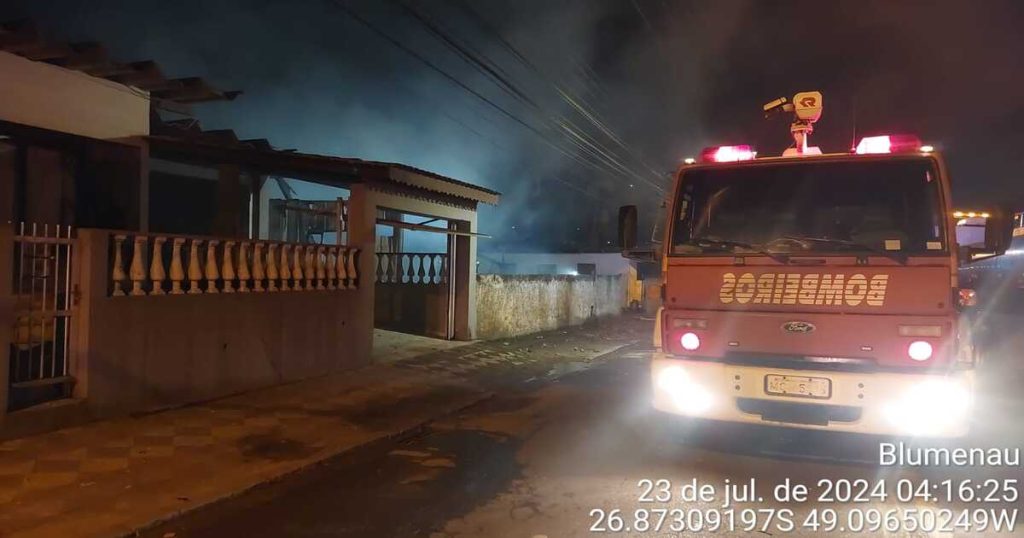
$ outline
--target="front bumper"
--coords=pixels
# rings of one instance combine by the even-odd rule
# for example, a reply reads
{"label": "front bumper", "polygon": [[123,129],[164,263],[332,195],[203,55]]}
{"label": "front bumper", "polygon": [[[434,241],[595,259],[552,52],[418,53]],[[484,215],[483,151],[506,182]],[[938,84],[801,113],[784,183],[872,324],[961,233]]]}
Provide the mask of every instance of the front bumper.
{"label": "front bumper", "polygon": [[[974,371],[967,370],[948,375],[795,370],[745,365],[733,365],[715,361],[683,360],[656,351],[651,364],[654,408],[667,413],[725,421],[764,424],[801,428],[903,436],[960,437],[968,433],[974,391]],[[765,390],[765,377],[769,374],[826,378],[831,381],[831,394],[826,398],[816,399],[768,394]]]}

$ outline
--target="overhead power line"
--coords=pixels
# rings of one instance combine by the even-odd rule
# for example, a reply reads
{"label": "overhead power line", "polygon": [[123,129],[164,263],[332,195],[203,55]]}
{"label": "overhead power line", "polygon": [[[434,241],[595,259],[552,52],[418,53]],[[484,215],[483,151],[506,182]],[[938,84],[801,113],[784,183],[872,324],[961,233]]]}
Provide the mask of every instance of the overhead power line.
{"label": "overhead power line", "polygon": [[[631,175],[636,179],[646,183],[662,192],[663,188],[660,182],[661,175],[639,155],[637,151],[631,147],[616,134],[584,100],[576,96],[569,90],[543,73],[538,67],[523,54],[490,23],[463,0],[447,0],[454,6],[473,20],[499,43],[503,49],[511,55],[534,75],[551,86],[557,95],[587,121],[593,125],[613,142],[624,150],[627,156],[639,164],[658,181],[653,181],[634,171]],[[584,82],[591,84],[599,91],[604,92],[596,76],[586,65],[580,63]],[[596,145],[602,148],[601,153],[606,156],[616,153],[595,139],[591,138],[591,145]],[[622,167],[621,159],[615,158],[619,162],[615,167]],[[556,120],[569,121],[559,115]]]}
{"label": "overhead power line", "polygon": [[[468,44],[461,44],[445,30],[403,0],[390,0],[425,27],[431,34],[481,74],[490,79],[511,97],[525,105],[537,115],[541,121],[556,129],[560,133],[568,129],[565,123],[572,123],[563,117],[547,113],[536,101],[532,99],[512,81],[497,72],[501,69],[484,55]],[[583,140],[577,133],[563,139],[581,152],[588,154],[595,162],[603,165],[614,175],[625,174],[640,182],[650,181],[641,177],[618,159],[609,148],[604,147],[601,143],[592,139],[588,142]],[[655,189],[659,188],[658,184],[651,184]],[[593,166],[590,160],[586,163]]]}
{"label": "overhead power line", "polygon": [[410,55],[449,81],[497,110],[510,119],[530,130],[536,132],[536,129],[519,118],[500,105],[478,92],[444,70],[423,56],[375,26],[347,6],[340,0],[332,0],[332,3],[342,9],[346,14],[371,31],[397,48]]}
{"label": "overhead power line", "polygon": [[499,67],[474,53],[451,37],[440,27],[402,0],[390,0],[425,27],[433,35],[451,49],[455,51],[462,59],[476,69],[481,71],[494,81],[505,91],[524,103],[535,107],[538,105],[511,82]]}
{"label": "overhead power line", "polygon": [[500,105],[467,85],[435,64],[425,57],[374,25],[347,6],[340,0],[332,0],[332,4],[338,7],[354,20],[397,48],[408,54],[463,90],[474,96],[539,137],[545,144],[582,165],[601,170],[597,163],[590,161],[570,152],[548,139],[546,135],[539,130]]}

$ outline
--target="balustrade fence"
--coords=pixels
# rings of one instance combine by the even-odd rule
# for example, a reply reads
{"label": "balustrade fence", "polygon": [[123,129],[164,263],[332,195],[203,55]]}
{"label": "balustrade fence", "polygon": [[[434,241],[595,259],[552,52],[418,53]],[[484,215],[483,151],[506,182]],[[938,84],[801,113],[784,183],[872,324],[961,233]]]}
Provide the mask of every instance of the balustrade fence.
{"label": "balustrade fence", "polygon": [[442,284],[448,282],[449,264],[449,258],[447,254],[435,253],[376,253],[375,279],[379,283],[420,284]]}
{"label": "balustrade fence", "polygon": [[111,296],[156,296],[163,295],[300,291],[354,289],[358,284],[356,261],[358,249],[341,246],[149,234],[112,234]]}

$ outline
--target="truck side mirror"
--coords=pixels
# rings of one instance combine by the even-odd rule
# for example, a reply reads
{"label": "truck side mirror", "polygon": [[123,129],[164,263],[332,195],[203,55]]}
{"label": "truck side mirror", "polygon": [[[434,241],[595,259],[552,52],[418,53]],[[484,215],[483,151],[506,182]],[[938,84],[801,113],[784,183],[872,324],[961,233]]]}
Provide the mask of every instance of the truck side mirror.
{"label": "truck side mirror", "polygon": [[633,205],[628,205],[619,207],[618,224],[618,242],[621,250],[626,251],[636,248],[637,243],[638,213],[637,206]]}
{"label": "truck side mirror", "polygon": [[963,245],[958,245],[958,258],[960,265],[962,265],[971,261],[971,250],[969,246]]}
{"label": "truck side mirror", "polygon": [[985,221],[985,250],[998,255],[1004,254],[1009,247],[1013,234],[1013,220],[1008,212],[1002,211],[996,211]]}

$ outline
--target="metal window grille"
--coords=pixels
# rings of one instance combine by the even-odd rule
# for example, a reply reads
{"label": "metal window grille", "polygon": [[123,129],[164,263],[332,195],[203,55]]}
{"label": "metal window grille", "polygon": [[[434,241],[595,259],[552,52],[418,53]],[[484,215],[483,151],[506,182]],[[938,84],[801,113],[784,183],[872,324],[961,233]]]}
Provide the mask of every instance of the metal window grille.
{"label": "metal window grille", "polygon": [[13,263],[15,304],[14,321],[10,352],[9,381],[11,390],[8,405],[11,410],[69,396],[73,379],[70,374],[69,355],[71,312],[71,265],[73,238],[71,226],[29,224],[21,223],[15,233]]}

